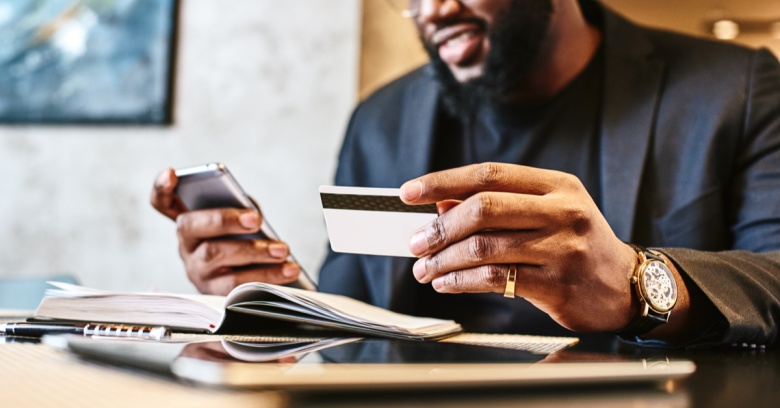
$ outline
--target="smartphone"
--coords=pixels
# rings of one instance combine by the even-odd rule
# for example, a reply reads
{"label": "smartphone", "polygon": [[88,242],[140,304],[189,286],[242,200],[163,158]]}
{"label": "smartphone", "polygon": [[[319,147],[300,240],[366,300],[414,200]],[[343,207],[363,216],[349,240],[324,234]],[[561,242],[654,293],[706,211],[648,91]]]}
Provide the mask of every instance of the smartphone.
{"label": "smartphone", "polygon": [[[175,171],[178,181],[175,192],[177,193],[188,210],[194,210],[224,208],[249,208],[260,212],[260,208],[244,191],[223,163],[217,162],[177,169]],[[267,221],[264,214],[260,232],[235,236],[236,239],[259,239],[280,241],[279,237]],[[316,285],[302,267],[298,282],[303,289],[316,290]],[[289,260],[300,264],[291,254]]]}

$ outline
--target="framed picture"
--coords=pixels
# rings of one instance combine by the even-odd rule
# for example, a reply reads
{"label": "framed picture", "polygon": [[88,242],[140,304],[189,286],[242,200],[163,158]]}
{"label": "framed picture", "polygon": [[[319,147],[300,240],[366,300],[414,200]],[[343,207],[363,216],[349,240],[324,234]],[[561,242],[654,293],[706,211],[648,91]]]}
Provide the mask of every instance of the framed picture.
{"label": "framed picture", "polygon": [[103,124],[170,124],[172,119],[172,79],[178,0],[0,0],[0,123]]}

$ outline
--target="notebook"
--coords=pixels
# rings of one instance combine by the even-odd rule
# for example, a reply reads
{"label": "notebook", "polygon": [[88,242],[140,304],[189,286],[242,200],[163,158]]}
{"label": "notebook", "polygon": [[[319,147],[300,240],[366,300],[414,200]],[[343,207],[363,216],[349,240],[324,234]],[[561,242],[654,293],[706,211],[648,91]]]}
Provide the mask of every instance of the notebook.
{"label": "notebook", "polygon": [[228,316],[239,316],[246,328],[251,327],[257,329],[271,321],[283,321],[374,336],[410,340],[432,340],[444,338],[462,331],[461,326],[454,321],[412,316],[396,313],[347,297],[263,283],[247,283],[236,288],[227,296],[193,295],[158,293],[133,293],[113,292],[58,282],[51,282],[55,289],[49,289],[34,314],[36,320],[55,320],[120,323],[142,325],[163,325],[182,331],[223,333],[237,330],[234,324],[227,324]]}

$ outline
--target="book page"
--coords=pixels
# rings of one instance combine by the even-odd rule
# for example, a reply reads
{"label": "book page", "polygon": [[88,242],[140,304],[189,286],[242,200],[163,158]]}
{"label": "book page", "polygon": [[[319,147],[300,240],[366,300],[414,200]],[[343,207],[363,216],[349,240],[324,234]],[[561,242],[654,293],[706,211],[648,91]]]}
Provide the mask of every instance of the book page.
{"label": "book page", "polygon": [[452,331],[459,331],[460,327],[455,321],[411,316],[397,313],[362,302],[348,297],[260,283],[250,283],[241,286],[234,290],[228,297],[227,302],[232,305],[246,301],[251,302],[253,300],[252,292],[263,291],[283,298],[300,306],[284,306],[279,302],[275,302],[274,307],[284,307],[297,312],[312,314],[338,322],[346,322],[362,326],[392,331],[398,331],[423,334],[429,334]]}
{"label": "book page", "polygon": [[102,323],[116,323],[169,326],[173,329],[214,332],[219,329],[226,315],[226,307],[241,312],[290,321],[393,337],[424,339],[438,338],[461,331],[461,327],[454,321],[410,316],[393,312],[343,296],[315,292],[261,283],[248,283],[233,290],[228,297],[200,295],[186,295],[163,293],[130,293],[114,292],[61,283],[53,283],[56,289],[48,290],[34,317]]}
{"label": "book page", "polygon": [[91,288],[62,282],[50,281],[47,283],[59,289],[48,289],[45,295],[55,297],[71,297],[104,296],[131,295],[154,297],[170,297],[187,299],[204,304],[215,310],[222,310],[225,306],[225,296],[194,294],[177,294],[161,292],[115,292]]}
{"label": "book page", "polygon": [[167,293],[132,293],[114,292],[57,282],[51,282],[58,289],[49,289],[33,317],[93,322],[135,324],[144,325],[161,325],[181,329],[214,332],[222,322],[225,312],[225,298],[220,296],[171,294]]}

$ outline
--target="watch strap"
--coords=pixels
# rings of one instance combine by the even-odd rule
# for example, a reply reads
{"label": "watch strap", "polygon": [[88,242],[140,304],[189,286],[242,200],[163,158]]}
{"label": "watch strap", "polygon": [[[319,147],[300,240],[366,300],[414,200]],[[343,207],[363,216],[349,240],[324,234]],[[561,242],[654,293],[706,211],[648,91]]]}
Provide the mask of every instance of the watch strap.
{"label": "watch strap", "polygon": [[642,335],[667,322],[669,313],[659,315],[651,310],[647,315],[640,316],[633,321],[627,326],[618,332],[619,335],[629,337],[634,337]]}
{"label": "watch strap", "polygon": [[[642,335],[665,323],[667,324],[670,313],[659,313],[649,308],[634,286],[631,291],[638,297],[643,309],[642,313],[624,328],[617,332],[618,335],[628,337],[634,337]],[[631,275],[632,277],[636,275],[637,271],[641,265],[650,260],[666,263],[664,259],[658,255],[643,247],[632,243],[626,242],[637,253],[638,263]]]}
{"label": "watch strap", "polygon": [[640,266],[644,261],[649,260],[656,260],[665,263],[667,262],[660,256],[656,254],[647,248],[638,245],[633,243],[626,242],[626,244],[630,246],[637,254],[639,261]]}

